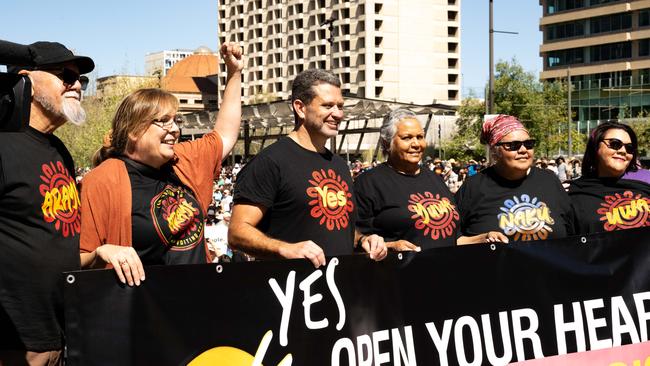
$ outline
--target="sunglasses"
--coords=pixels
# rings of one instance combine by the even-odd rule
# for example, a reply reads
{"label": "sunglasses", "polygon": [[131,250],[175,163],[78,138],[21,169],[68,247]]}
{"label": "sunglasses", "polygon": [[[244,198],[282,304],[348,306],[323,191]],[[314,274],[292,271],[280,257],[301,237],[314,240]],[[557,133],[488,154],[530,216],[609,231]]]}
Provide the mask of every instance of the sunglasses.
{"label": "sunglasses", "polygon": [[532,139],[527,139],[529,140],[521,141],[516,141],[500,142],[494,145],[498,146],[502,146],[505,150],[510,151],[517,151],[521,148],[522,144],[527,150],[533,150],[536,144],[536,140]]}
{"label": "sunglasses", "polygon": [[154,119],[151,123],[168,132],[172,129],[174,125],[178,126],[180,128],[183,124],[184,120],[182,116],[178,114],[177,115],[170,117],[165,118],[167,119]]}
{"label": "sunglasses", "polygon": [[615,151],[617,151],[624,147],[627,154],[634,154],[636,151],[636,149],[632,143],[624,143],[620,140],[615,138],[610,138],[608,139],[602,139],[601,142],[602,142],[609,148]]}
{"label": "sunglasses", "polygon": [[39,70],[47,72],[52,74],[56,76],[61,80],[62,80],[64,84],[70,86],[74,85],[78,80],[81,85],[81,90],[86,90],[87,86],[88,86],[89,80],[86,76],[83,76],[76,72],[66,68],[56,68],[54,69],[37,69]]}

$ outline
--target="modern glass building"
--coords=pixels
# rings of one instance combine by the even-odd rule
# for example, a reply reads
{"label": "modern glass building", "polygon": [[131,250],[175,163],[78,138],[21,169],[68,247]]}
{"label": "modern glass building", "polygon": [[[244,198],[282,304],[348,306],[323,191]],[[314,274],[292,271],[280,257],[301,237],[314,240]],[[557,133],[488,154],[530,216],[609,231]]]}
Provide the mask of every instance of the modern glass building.
{"label": "modern glass building", "polygon": [[601,121],[612,119],[630,119],[650,115],[650,0],[540,0],[543,10],[543,16],[540,21],[540,28],[543,33],[543,43],[540,48],[540,53],[543,58],[543,71],[540,79],[550,81],[561,79],[565,80],[570,75],[572,83],[571,105],[573,113],[573,119],[578,125],[579,130],[585,132],[594,127]]}

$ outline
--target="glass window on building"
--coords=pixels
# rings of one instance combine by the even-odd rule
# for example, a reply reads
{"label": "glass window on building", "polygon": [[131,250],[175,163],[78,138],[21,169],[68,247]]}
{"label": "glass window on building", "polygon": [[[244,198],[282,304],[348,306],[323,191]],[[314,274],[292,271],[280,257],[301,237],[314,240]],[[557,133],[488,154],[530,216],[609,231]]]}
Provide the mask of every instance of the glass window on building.
{"label": "glass window on building", "polygon": [[638,21],[639,25],[639,27],[648,26],[650,25],[650,10],[643,10],[638,13],[639,15]]}
{"label": "glass window on building", "polygon": [[585,6],[585,0],[548,0],[547,3],[546,10],[545,8],[547,14],[551,14],[562,11],[574,9],[581,8]]}
{"label": "glass window on building", "polygon": [[618,14],[608,15],[594,18],[590,19],[590,30],[591,34],[593,34],[618,31],[631,28],[631,13],[620,13]]}
{"label": "glass window on building", "polygon": [[591,61],[595,62],[620,59],[627,58],[631,58],[631,42],[621,42],[619,43],[609,44],[594,46],[590,47],[590,51]]}
{"label": "glass window on building", "polygon": [[638,41],[639,49],[639,56],[646,56],[650,55],[650,39],[643,39]]}
{"label": "glass window on building", "polygon": [[562,50],[557,51],[549,52],[547,58],[547,66],[550,67],[566,65],[575,64],[579,64],[584,62],[584,48],[576,48],[572,49]]}
{"label": "glass window on building", "polygon": [[585,21],[583,20],[574,22],[560,23],[546,27],[545,32],[546,40],[564,39],[567,38],[582,36],[585,34]]}

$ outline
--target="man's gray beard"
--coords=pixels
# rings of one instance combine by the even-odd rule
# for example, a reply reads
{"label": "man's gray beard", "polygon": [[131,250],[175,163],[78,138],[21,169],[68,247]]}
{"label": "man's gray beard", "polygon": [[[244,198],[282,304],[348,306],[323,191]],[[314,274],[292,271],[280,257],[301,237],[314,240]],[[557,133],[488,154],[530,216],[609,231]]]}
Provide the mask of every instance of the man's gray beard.
{"label": "man's gray beard", "polygon": [[62,104],[63,113],[68,120],[76,126],[80,126],[84,124],[86,120],[86,114],[79,101],[74,99],[65,98]]}
{"label": "man's gray beard", "polygon": [[86,119],[86,114],[84,110],[81,106],[79,100],[72,100],[68,98],[64,98],[60,111],[50,99],[42,95],[34,95],[34,99],[43,106],[43,108],[52,113],[58,117],[62,117],[69,121],[75,125],[79,126],[83,125]]}

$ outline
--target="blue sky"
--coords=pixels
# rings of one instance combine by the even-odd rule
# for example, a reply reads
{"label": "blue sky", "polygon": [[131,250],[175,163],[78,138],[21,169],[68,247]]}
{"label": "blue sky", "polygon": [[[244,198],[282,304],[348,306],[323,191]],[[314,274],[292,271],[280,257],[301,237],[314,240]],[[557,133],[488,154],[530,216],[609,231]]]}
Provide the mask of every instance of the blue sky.
{"label": "blue sky", "polygon": [[[96,76],[100,77],[118,73],[139,74],[144,72],[144,54],[165,49],[194,49],[204,45],[216,50],[218,46],[216,16],[218,3],[214,0],[177,1],[165,0],[3,0],[0,15],[1,32],[0,39],[21,43],[30,43],[41,40],[59,41],[80,54],[92,57],[97,65]],[[495,34],[495,61],[516,58],[526,71],[541,72],[539,19],[542,12],[538,0],[494,0],[495,29],[520,33],[516,35]],[[488,0],[461,0],[461,61],[464,97],[472,88],[477,96],[482,96],[488,76]]]}

